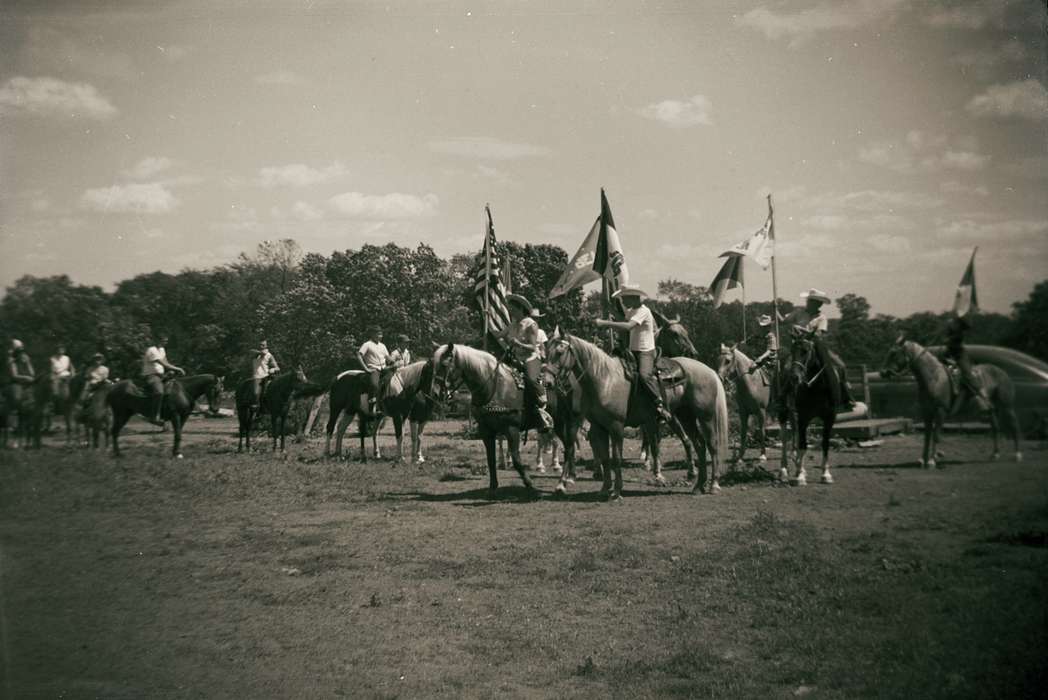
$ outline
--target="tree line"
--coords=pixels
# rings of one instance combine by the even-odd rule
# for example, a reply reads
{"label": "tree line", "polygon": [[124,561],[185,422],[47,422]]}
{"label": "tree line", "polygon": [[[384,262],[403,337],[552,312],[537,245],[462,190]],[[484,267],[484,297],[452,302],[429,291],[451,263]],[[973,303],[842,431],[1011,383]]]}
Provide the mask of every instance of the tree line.
{"label": "tree line", "polygon": [[[233,378],[247,376],[250,352],[265,337],[284,368],[301,364],[314,381],[325,382],[350,365],[371,326],[383,328],[388,342],[403,332],[417,358],[427,356],[433,343],[453,341],[481,345],[483,322],[472,288],[481,260],[471,253],[442,258],[424,244],[413,249],[391,244],[334,252],[329,256],[303,252],[292,239],[265,242],[230,264],[202,270],[187,269],[174,274],[153,271],[119,282],[113,292],[76,283],[67,276],[22,277],[9,287],[0,303],[0,342],[22,339],[39,372],[60,342],[80,367],[96,352],[102,352],[116,376],[138,376],[141,355],[156,331],[169,336],[168,352],[173,362],[194,373],[210,372]],[[550,333],[556,327],[600,342],[607,338],[592,323],[601,313],[600,293],[577,290],[551,301],[545,298],[568,262],[568,253],[557,246],[504,242],[497,244],[500,257],[512,270],[512,289],[538,304],[546,314],[542,324]],[[926,345],[940,343],[948,313],[919,312],[903,318],[872,314],[864,297],[847,294],[835,300],[841,317],[831,322],[831,343],[848,363],[878,367],[899,332]],[[709,289],[668,278],[658,284],[658,298],[649,303],[671,317],[678,316],[689,330],[702,360],[714,365],[719,344],[742,339],[742,304],[736,301],[714,309]],[[1012,314],[976,314],[969,342],[1009,346],[1048,360],[1048,283],[1039,283],[1028,300],[1015,304]],[[757,333],[757,317],[773,311],[771,301],[746,304],[746,332]],[[781,300],[780,311],[786,313],[794,306]]]}

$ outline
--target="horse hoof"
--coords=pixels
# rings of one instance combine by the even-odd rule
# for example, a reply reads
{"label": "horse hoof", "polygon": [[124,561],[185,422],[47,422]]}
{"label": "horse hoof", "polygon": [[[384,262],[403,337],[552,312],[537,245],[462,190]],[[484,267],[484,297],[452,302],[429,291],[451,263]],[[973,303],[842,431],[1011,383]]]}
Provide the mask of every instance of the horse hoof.
{"label": "horse hoof", "polygon": [[574,485],[575,483],[575,479],[571,477],[569,477],[563,480],[563,484]]}
{"label": "horse hoof", "polygon": [[609,495],[608,500],[609,503],[615,503],[622,504],[623,500],[622,494],[618,492],[614,492]]}
{"label": "horse hoof", "polygon": [[761,462],[766,462],[767,460],[767,455],[762,453],[759,458],[760,463]]}
{"label": "horse hoof", "polygon": [[790,480],[790,486],[806,486],[807,484],[806,478],[802,475],[794,478]]}
{"label": "horse hoof", "polygon": [[692,481],[697,480],[698,476],[697,472],[693,471],[688,471],[686,477],[688,481]]}
{"label": "horse hoof", "polygon": [[780,469],[778,473],[778,481],[783,482],[788,482],[789,480],[788,471],[785,469]]}
{"label": "horse hoof", "polygon": [[714,482],[702,491],[707,495],[717,495],[721,493],[722,489],[717,482]]}
{"label": "horse hoof", "polygon": [[931,469],[936,467],[937,465],[936,461],[934,459],[930,459],[923,465],[927,469]]}
{"label": "horse hoof", "polygon": [[562,467],[558,464],[554,464],[552,467],[552,471],[557,474],[561,474],[563,471]]}
{"label": "horse hoof", "polygon": [[1017,451],[1015,454],[1015,462],[1018,463],[1023,461],[1023,456],[1021,452]]}
{"label": "horse hoof", "polygon": [[179,453],[174,456],[175,459],[183,459],[184,457],[185,456],[181,453]]}
{"label": "horse hoof", "polygon": [[544,465],[540,464],[535,466],[535,470],[537,473],[544,474],[546,473],[546,469]]}
{"label": "horse hoof", "polygon": [[416,462],[418,464],[423,464],[426,462],[425,458],[421,455],[419,455]]}
{"label": "horse hoof", "polygon": [[825,484],[833,484],[834,480],[831,474],[827,473],[822,475],[820,479],[820,483]]}
{"label": "horse hoof", "polygon": [[656,486],[667,486],[667,482],[664,476],[660,473],[653,476],[653,481]]}
{"label": "horse hoof", "polygon": [[557,485],[555,489],[555,493],[559,495],[566,495],[567,491],[566,485],[562,482]]}

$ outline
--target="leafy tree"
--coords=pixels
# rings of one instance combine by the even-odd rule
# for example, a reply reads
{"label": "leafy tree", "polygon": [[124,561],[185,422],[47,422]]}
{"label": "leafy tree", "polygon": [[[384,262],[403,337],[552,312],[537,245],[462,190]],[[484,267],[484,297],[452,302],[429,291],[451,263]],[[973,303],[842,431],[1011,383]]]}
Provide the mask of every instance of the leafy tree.
{"label": "leafy tree", "polygon": [[1037,284],[1026,301],[1013,304],[1014,316],[1014,327],[1007,335],[1007,342],[1011,346],[1048,362],[1048,279]]}

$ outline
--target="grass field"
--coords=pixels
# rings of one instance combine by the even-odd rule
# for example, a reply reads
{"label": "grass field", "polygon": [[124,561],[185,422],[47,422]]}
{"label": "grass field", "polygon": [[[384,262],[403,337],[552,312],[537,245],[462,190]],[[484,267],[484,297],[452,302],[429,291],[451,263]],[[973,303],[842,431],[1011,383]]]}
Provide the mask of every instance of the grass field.
{"label": "grass field", "polygon": [[[169,438],[134,420],[123,461],[89,450],[65,448],[53,437],[41,452],[0,451],[0,629],[3,645],[2,692],[11,698],[380,697],[1041,697],[1048,680],[1048,450],[1028,441],[1025,463],[987,462],[987,436],[949,436],[945,470],[917,470],[919,436],[894,437],[875,449],[846,448],[832,454],[837,484],[789,489],[751,472],[727,477],[720,496],[691,496],[681,477],[679,444],[669,447],[671,488],[650,486],[638,464],[628,470],[625,499],[614,505],[599,500],[596,482],[580,480],[568,497],[553,498],[554,476],[536,478],[546,497],[527,502],[514,472],[500,471],[501,493],[488,498],[480,442],[463,440],[460,422],[438,422],[428,427],[424,467],[325,461],[319,440],[291,446],[287,454],[235,454],[235,420],[190,420],[184,460],[168,459]],[[391,452],[390,434],[379,440]]]}

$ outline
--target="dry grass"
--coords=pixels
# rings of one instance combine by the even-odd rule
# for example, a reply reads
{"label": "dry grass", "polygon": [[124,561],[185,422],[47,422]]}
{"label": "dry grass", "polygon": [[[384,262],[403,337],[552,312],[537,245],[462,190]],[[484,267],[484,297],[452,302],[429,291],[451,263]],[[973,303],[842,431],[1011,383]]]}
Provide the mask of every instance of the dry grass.
{"label": "dry grass", "polygon": [[[987,439],[950,438],[950,469],[928,472],[913,468],[919,444],[915,437],[897,438],[878,450],[837,452],[837,485],[790,490],[756,477],[739,478],[717,498],[649,486],[641,469],[629,469],[625,501],[603,504],[593,482],[581,482],[569,497],[525,501],[514,472],[500,472],[501,493],[488,497],[480,443],[462,441],[459,422],[433,424],[428,431],[426,467],[328,462],[316,441],[292,447],[287,458],[264,451],[237,457],[232,422],[192,419],[185,461],[166,458],[167,437],[147,432],[129,437],[124,461],[51,444],[39,453],[0,452],[0,558],[5,646],[3,687],[11,697],[417,696],[728,697],[1034,697],[1045,684],[1048,560],[1048,453],[1031,449],[1023,465],[969,461],[988,452]],[[551,492],[554,479],[538,477],[539,486]]]}

